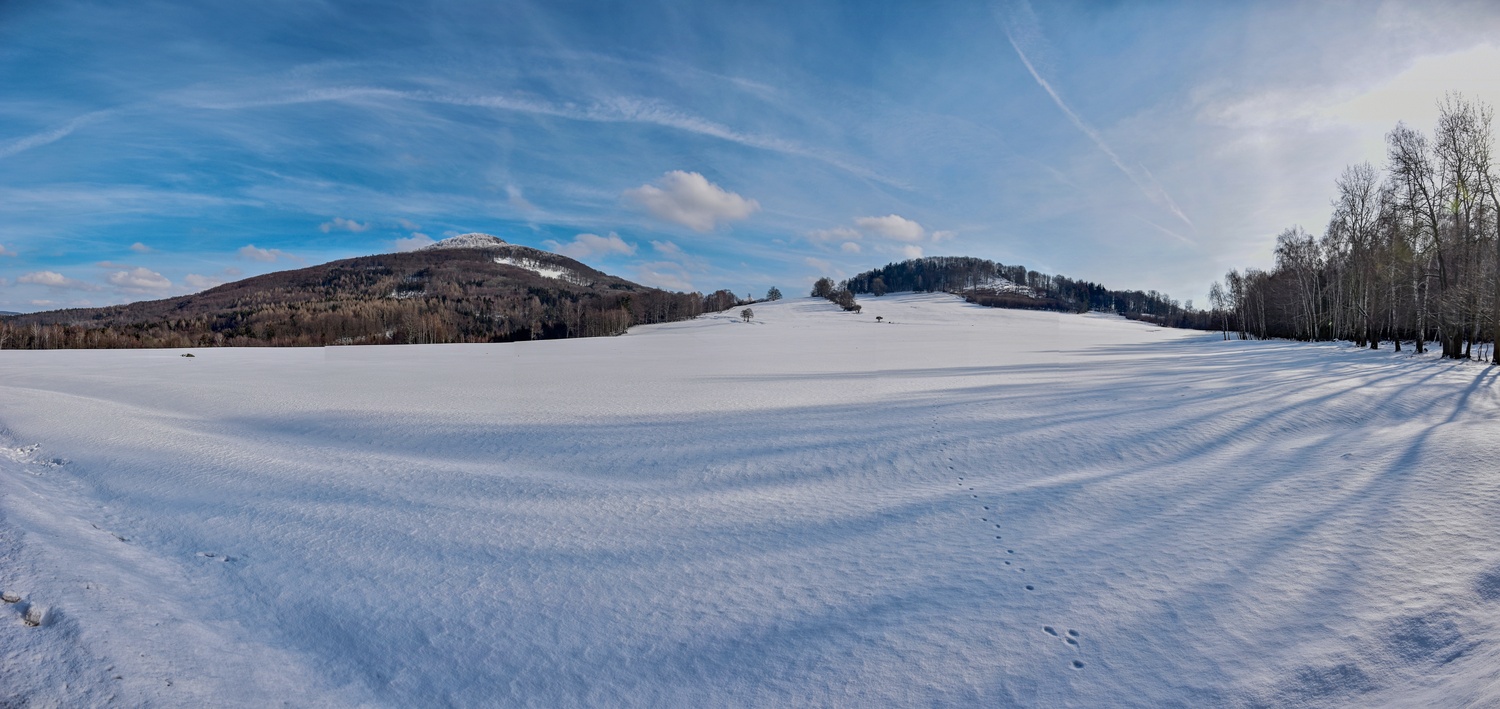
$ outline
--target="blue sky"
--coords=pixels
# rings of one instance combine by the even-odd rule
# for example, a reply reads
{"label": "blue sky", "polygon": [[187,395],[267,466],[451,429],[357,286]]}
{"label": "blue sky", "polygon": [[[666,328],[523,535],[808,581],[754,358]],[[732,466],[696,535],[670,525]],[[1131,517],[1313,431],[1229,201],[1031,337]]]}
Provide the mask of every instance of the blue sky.
{"label": "blue sky", "polygon": [[253,274],[405,248],[471,230],[569,254],[605,271],[666,288],[762,293],[772,284],[797,293],[822,274],[840,277],[914,255],[973,255],[1106,283],[1198,299],[1228,267],[1269,266],[1275,233],[1296,223],[1320,234],[1337,174],[1349,163],[1382,161],[1382,136],[1399,120],[1429,130],[1445,89],[1500,103],[1500,9],[1490,3],[918,2],[442,2],[95,3],[0,3],[0,310],[26,311],[173,296]]}

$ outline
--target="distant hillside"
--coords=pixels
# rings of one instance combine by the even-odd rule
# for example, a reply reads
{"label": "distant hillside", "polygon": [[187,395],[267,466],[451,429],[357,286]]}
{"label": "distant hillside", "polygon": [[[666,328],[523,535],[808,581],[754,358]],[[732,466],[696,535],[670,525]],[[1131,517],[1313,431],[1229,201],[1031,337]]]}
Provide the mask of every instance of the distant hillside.
{"label": "distant hillside", "polygon": [[988,260],[970,257],[928,257],[894,263],[856,275],[843,283],[852,293],[877,295],[899,291],[946,292],[960,295],[970,302],[986,306],[1068,312],[1104,311],[1178,327],[1214,329],[1206,314],[1194,311],[1158,291],[1115,291],[1095,283],[1036,272],[1019,265],[1008,266]]}
{"label": "distant hillside", "polygon": [[224,285],[193,295],[107,307],[63,310],[12,316],[0,321],[0,348],[81,348],[227,346],[306,346],[348,344],[486,342],[616,335],[632,325],[688,319],[708,310],[734,306],[734,296],[723,291],[707,296],[667,292],[614,277],[557,254],[510,244],[489,235],[470,234],[448,239],[418,251],[351,258],[302,269],[267,274]]}

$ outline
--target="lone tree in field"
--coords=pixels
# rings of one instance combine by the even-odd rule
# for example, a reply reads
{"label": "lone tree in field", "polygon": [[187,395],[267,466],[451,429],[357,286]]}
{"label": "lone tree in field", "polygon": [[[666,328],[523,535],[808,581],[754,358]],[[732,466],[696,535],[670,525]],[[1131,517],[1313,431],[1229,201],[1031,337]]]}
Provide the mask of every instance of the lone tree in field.
{"label": "lone tree in field", "polygon": [[782,299],[783,295],[779,288],[772,286],[767,292],[765,298],[768,301],[776,301]]}
{"label": "lone tree in field", "polygon": [[745,308],[740,311],[740,316],[744,322],[749,323],[754,316],[753,310],[750,308]]}
{"label": "lone tree in field", "polygon": [[816,281],[811,292],[812,297],[829,298],[835,289],[835,285],[831,278],[823,277]]}

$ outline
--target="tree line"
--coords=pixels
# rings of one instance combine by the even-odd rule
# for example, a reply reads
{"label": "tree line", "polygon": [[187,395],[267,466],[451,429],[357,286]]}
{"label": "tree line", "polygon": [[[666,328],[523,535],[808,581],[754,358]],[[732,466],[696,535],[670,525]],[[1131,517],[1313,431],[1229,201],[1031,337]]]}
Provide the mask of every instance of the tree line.
{"label": "tree line", "polygon": [[[1493,162],[1492,107],[1451,93],[1439,101],[1439,118],[1430,136],[1399,122],[1386,136],[1386,163],[1381,169],[1365,163],[1347,167],[1336,181],[1330,221],[1319,238],[1295,226],[1277,236],[1273,269],[1232,270],[1210,288],[1210,311],[1227,338],[1232,331],[1242,338],[1288,338],[1302,340],[1348,340],[1373,349],[1388,341],[1400,352],[1403,339],[1421,353],[1436,341],[1444,358],[1468,359],[1477,345],[1494,342],[1500,317],[1500,191]],[[1500,365],[1500,352],[1491,347],[1491,360]]]}

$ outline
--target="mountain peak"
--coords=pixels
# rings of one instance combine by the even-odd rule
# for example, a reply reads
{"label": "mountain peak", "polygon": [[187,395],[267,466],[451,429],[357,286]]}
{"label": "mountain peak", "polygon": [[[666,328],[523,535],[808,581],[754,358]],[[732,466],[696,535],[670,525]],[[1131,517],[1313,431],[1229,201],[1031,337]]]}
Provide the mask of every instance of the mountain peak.
{"label": "mountain peak", "polygon": [[507,246],[507,242],[495,236],[479,233],[466,233],[441,240],[422,248],[421,250],[430,250],[464,248],[493,248]]}

